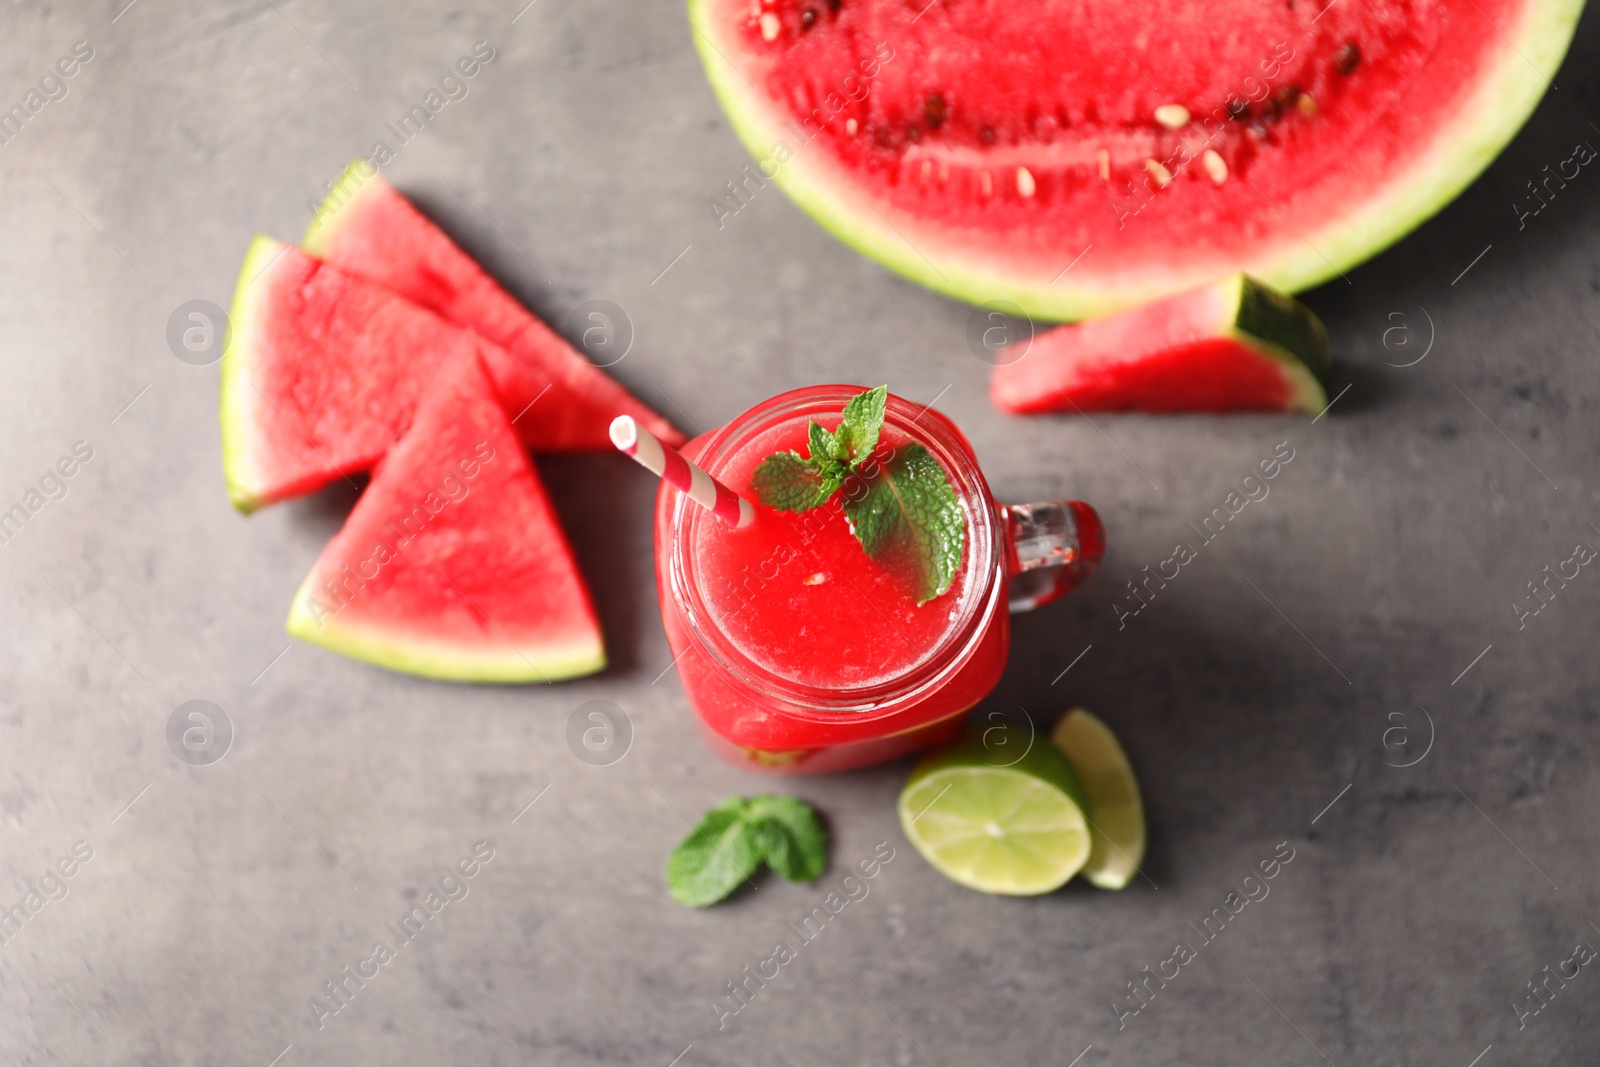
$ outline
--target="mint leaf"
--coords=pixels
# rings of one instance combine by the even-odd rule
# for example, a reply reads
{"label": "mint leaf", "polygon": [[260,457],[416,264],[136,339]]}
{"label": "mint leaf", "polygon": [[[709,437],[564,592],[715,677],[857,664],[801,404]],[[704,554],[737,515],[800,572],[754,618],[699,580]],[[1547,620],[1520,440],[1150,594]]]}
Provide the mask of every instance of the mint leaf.
{"label": "mint leaf", "polygon": [[860,464],[871,455],[877,444],[885,416],[887,389],[886,385],[853,396],[845,406],[841,423],[834,435],[846,454],[842,457],[850,460],[853,468],[859,468]]}
{"label": "mint leaf", "polygon": [[850,457],[846,447],[837,435],[826,430],[819,423],[811,422],[809,426],[809,447],[811,461],[815,463],[825,460],[848,461]]}
{"label": "mint leaf", "polygon": [[765,458],[752,475],[751,482],[761,503],[776,510],[799,512],[818,506],[826,501],[842,482],[842,476],[826,477],[820,469],[822,465],[802,458],[794,451],[774,453]]}
{"label": "mint leaf", "polygon": [[827,836],[814,810],[796,797],[763,795],[751,799],[748,811],[755,823],[766,863],[787,880],[807,882],[820,877],[826,867],[827,853]]}
{"label": "mint leaf", "polygon": [[732,796],[710,811],[674,850],[667,864],[666,877],[671,897],[690,907],[704,907],[726,898],[764,862],[791,881],[810,881],[820,876],[826,866],[828,837],[812,807],[794,797],[765,795],[748,799]]}
{"label": "mint leaf", "polygon": [[763,844],[755,827],[748,819],[747,803],[740,797],[731,797],[710,811],[673,852],[667,864],[666,875],[669,892],[674,899],[690,907],[704,907],[724,899],[756,871],[762,862]]}
{"label": "mint leaf", "polygon": [[858,499],[845,501],[844,508],[853,532],[869,556],[877,559],[900,548],[908,550],[917,574],[919,606],[949,590],[964,553],[966,522],[958,498],[942,466],[922,445],[912,443],[901,446],[866,484],[867,490]]}

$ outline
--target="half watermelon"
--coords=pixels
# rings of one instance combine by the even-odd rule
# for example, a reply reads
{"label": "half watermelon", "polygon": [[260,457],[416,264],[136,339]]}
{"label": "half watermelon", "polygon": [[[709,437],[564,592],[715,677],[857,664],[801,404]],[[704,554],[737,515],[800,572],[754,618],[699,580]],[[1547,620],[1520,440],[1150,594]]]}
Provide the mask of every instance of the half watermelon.
{"label": "half watermelon", "polygon": [[1034,338],[1018,359],[995,367],[990,384],[991,399],[1000,409],[1016,413],[1109,411],[1190,412],[1321,410],[1327,405],[1325,386],[1331,367],[1328,335],[1322,323],[1305,305],[1246,276],[1237,277],[1113,315],[1052,329]]}
{"label": "half watermelon", "polygon": [[523,307],[431,221],[424,216],[367,163],[358,159],[336,181],[302,241],[303,250],[349,273],[387,287],[458,326],[473,330],[528,365],[531,372],[511,382],[496,374],[503,402],[514,416],[537,400],[541,418],[518,421],[518,433],[533,451],[611,450],[607,427],[617,415],[630,415],[669,444],[682,444],[682,435]]}
{"label": "half watermelon", "polygon": [[688,0],[695,42],[716,93],[755,161],[710,208],[719,223],[771,180],[838,237],[915,281],[968,301],[1010,300],[1040,319],[1074,320],[1133,306],[1243,271],[1292,293],[1337,276],[1397,240],[1450,201],[1489,164],[1531,113],[1562,61],[1583,0],[1160,0],[1112,3],[965,0]]}
{"label": "half watermelon", "polygon": [[357,659],[430,678],[478,682],[552,681],[593,673],[607,662],[591,599],[541,484],[505,414],[481,359],[471,355],[446,366],[430,387],[407,433],[384,456],[340,533],[329,543],[296,595],[287,625],[289,634]]}

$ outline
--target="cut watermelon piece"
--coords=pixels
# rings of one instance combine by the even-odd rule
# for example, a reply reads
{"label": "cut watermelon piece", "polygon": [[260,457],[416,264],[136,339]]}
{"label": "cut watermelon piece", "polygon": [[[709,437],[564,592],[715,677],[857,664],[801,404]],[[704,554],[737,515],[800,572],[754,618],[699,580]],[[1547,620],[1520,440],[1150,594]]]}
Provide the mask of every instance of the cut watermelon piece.
{"label": "cut watermelon piece", "polygon": [[387,452],[339,534],[329,543],[297,594],[287,624],[289,634],[357,659],[432,678],[479,682],[551,681],[593,673],[606,665],[602,639],[591,599],[539,479],[498,401],[483,363],[475,355],[446,367],[432,384],[406,435]]}
{"label": "cut watermelon piece", "polygon": [[1291,293],[1337,276],[1403,236],[1455,197],[1504,147],[1535,107],[1567,50],[1583,0],[1159,0],[1153,3],[1003,3],[991,0],[688,0],[695,44],[732,125],[756,158],[712,210],[720,224],[770,179],[845,242],[914,280],[972,303],[1009,299],[1037,318],[1074,320],[1138,305],[1243,271]]}
{"label": "cut watermelon piece", "polygon": [[224,356],[221,377],[222,454],[230,499],[242,511],[312,491],[340,477],[370,469],[407,428],[425,389],[445,365],[481,355],[488,361],[498,387],[504,381],[509,393],[523,389],[534,374],[525,364],[470,331],[455,326],[385,288],[323,264],[290,245],[259,235],[246,254],[231,308],[233,338]]}
{"label": "cut watermelon piece", "polygon": [[517,429],[525,444],[536,452],[612,449],[607,430],[614,416],[629,414],[669,444],[682,444],[683,435],[529,312],[366,162],[358,159],[338,178],[301,242],[305,251],[352,274],[387,287],[458,326],[471,329],[526,363],[531,372],[510,381],[495,375],[503,403],[513,416],[537,400],[541,419],[518,420]]}
{"label": "cut watermelon piece", "polygon": [[1036,337],[1018,360],[995,367],[990,384],[991,400],[1001,409],[1016,413],[1110,411],[1187,412],[1322,410],[1327,403],[1324,386],[1331,369],[1327,331],[1315,314],[1302,304],[1243,275],[1142,307],[1072,326],[1057,327]]}

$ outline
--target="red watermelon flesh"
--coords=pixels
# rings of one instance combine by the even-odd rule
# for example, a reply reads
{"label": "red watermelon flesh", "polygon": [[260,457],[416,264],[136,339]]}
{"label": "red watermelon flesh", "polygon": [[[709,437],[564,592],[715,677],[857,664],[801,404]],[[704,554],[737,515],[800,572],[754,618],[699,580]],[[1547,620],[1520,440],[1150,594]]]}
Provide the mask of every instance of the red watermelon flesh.
{"label": "red watermelon flesh", "polygon": [[356,659],[432,678],[482,682],[552,681],[592,673],[606,665],[601,635],[591,599],[540,481],[499,402],[483,362],[475,355],[448,364],[430,385],[409,429],[382,459],[342,530],[327,546],[297,594],[286,626],[291,634]]}
{"label": "red watermelon flesh", "polygon": [[529,372],[512,380],[495,375],[504,403],[513,416],[537,401],[542,418],[519,420],[516,427],[525,444],[535,451],[611,450],[607,427],[617,415],[631,415],[667,443],[682,444],[684,436],[517,302],[467,254],[364,161],[356,161],[342,174],[301,242],[306,252],[351,273],[389,288],[459,326],[473,330],[525,363]]}
{"label": "red watermelon flesh", "polygon": [[997,366],[990,381],[991,398],[998,408],[1015,413],[1115,411],[1180,412],[1217,412],[1243,410],[1321,410],[1327,402],[1323,384],[1331,367],[1327,332],[1313,313],[1302,304],[1247,277],[1238,276],[1142,307],[1072,326],[1062,326],[1035,337],[1016,360]]}
{"label": "red watermelon flesh", "polygon": [[[1543,94],[1569,43],[1583,0],[1124,0],[1112,3],[1032,0],[688,0],[706,73],[755,162],[734,180],[741,200],[771,179],[844,241],[925,285],[973,302],[1009,299],[1037,318],[1077,319],[1129,307],[1241,271],[1293,292],[1339,274],[1402,236],[1460,192],[1512,137]],[[712,211],[721,223],[742,205],[731,196]]]}
{"label": "red watermelon flesh", "polygon": [[406,429],[426,388],[444,365],[482,355],[504,400],[549,384],[537,368],[381,286],[326,265],[294,247],[259,235],[246,255],[231,309],[233,335],[223,360],[221,410],[224,465],[231,500],[243,511],[312,491],[338,478],[369,469]]}

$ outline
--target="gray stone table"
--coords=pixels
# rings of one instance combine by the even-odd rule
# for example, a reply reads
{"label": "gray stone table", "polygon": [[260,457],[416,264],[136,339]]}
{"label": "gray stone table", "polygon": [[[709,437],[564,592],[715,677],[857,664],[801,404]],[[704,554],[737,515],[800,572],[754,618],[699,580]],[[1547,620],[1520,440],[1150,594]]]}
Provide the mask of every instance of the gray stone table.
{"label": "gray stone table", "polygon": [[[0,105],[11,106],[81,40],[93,56],[0,152],[0,509],[19,501],[75,444],[92,455],[0,554],[0,907],[42,896],[0,953],[0,1064],[860,1064],[1407,1064],[1593,1064],[1600,1039],[1600,976],[1587,966],[1519,1029],[1526,984],[1599,939],[1599,578],[1591,567],[1520,628],[1512,605],[1580,542],[1599,545],[1600,176],[1587,170],[1520,230],[1512,205],[1543,167],[1600,138],[1600,14],[1590,12],[1553,92],[1505,155],[1455,205],[1388,253],[1307,298],[1334,331],[1344,395],[1325,417],[1004,419],[985,399],[986,369],[964,342],[967,309],[894,278],[823,233],[772,188],[718,228],[706,202],[747,160],[704,83],[682,12],[666,0],[412,3],[17,0],[0,13]],[[1076,886],[1039,901],[983,898],[945,881],[910,851],[893,813],[908,764],[782,784],[720,763],[702,745],[669,660],[651,580],[648,479],[616,455],[540,462],[597,595],[614,662],[603,675],[553,688],[450,687],[387,673],[288,640],[281,624],[295,587],[352,502],[340,491],[243,518],[228,506],[220,476],[215,367],[182,363],[165,341],[169,316],[191,299],[225,304],[251,233],[299,237],[311,198],[481,40],[495,58],[384,170],[528,304],[556,323],[581,300],[605,298],[626,309],[637,338],[616,376],[686,427],[707,428],[778,390],[824,380],[881,381],[958,419],[1003,498],[1083,497],[1102,508],[1113,544],[1101,576],[1072,601],[1021,620],[1000,695],[1047,721],[1082,702],[1120,731],[1146,786],[1152,839],[1146,878],[1119,895]],[[665,896],[661,867],[691,817],[725,796],[788,785],[827,813],[835,867],[815,886],[766,879],[725,906],[691,913]],[[895,850],[879,877],[720,1031],[712,1004],[882,841]],[[1123,629],[1112,606],[1282,441],[1296,454],[1280,477]],[[483,840],[474,879],[331,1016],[308,1006]],[[632,751],[610,767],[584,765],[564,741],[574,708],[613,700],[632,720]],[[168,719],[190,699],[221,706],[233,737],[220,761],[190,766],[168,746]],[[1293,860],[1212,942],[1193,929],[1275,851]],[[1121,1029],[1112,1005],[1184,940],[1197,956]]]}

